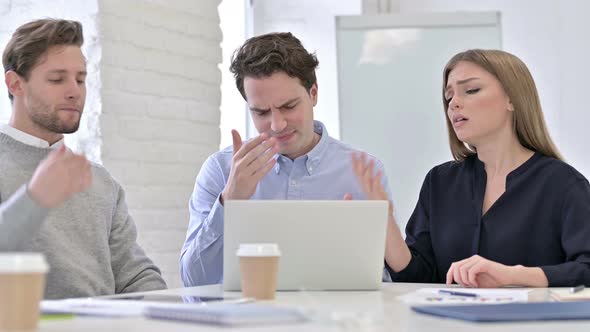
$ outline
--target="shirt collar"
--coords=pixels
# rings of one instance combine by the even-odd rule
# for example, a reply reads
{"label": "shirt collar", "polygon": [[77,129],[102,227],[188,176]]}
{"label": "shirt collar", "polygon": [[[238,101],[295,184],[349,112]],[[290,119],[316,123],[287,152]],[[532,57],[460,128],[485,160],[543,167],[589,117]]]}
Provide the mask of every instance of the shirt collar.
{"label": "shirt collar", "polygon": [[[320,135],[320,139],[318,143],[313,147],[311,151],[306,154],[306,166],[308,175],[311,175],[316,167],[319,163],[322,157],[330,139],[327,130],[325,126],[322,122],[318,121],[314,121],[314,132]],[[278,174],[281,169],[281,163],[284,162],[286,157],[278,154],[277,162],[274,168],[275,173]]]}
{"label": "shirt collar", "polygon": [[65,143],[63,138],[57,142],[50,146],[48,142],[35,136],[29,134],[6,124],[0,124],[0,132],[3,133],[20,142],[27,145],[39,148],[47,148],[56,149]]}

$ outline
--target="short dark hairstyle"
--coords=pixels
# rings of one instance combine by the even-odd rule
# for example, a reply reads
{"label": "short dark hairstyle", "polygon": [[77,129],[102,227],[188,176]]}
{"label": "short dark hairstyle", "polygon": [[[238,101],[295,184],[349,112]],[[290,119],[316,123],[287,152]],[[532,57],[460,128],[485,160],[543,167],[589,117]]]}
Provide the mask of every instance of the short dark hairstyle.
{"label": "short dark hairstyle", "polygon": [[[5,73],[12,70],[27,81],[34,66],[39,63],[41,59],[52,46],[67,45],[81,46],[83,43],[83,33],[82,26],[79,22],[75,21],[59,19],[39,19],[27,23],[21,26],[14,32],[5,49],[3,55],[3,64]],[[13,96],[9,93],[9,97],[12,101]]]}
{"label": "short dark hairstyle", "polygon": [[233,53],[230,70],[234,75],[237,87],[245,100],[246,100],[243,83],[245,77],[249,76],[257,78],[267,77],[277,72],[284,72],[291,77],[298,78],[303,86],[309,91],[316,82],[315,70],[319,63],[314,53],[308,53],[298,38],[287,32],[285,33],[271,33],[250,38],[239,48]]}

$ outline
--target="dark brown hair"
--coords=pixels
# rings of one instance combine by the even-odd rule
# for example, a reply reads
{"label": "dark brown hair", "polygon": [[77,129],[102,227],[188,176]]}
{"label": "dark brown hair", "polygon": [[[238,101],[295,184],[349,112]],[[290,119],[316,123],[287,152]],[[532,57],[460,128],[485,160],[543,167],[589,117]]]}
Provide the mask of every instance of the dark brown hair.
{"label": "dark brown hair", "polygon": [[[446,115],[450,103],[445,97],[445,90],[450,72],[461,62],[469,62],[481,67],[496,78],[504,90],[514,108],[513,117],[513,129],[521,145],[529,150],[541,153],[546,156],[562,160],[564,159],[553,142],[546,127],[539,97],[533,77],[524,62],[514,55],[504,51],[496,50],[471,49],[457,54],[450,59],[443,71],[443,84],[442,88],[444,111]],[[461,161],[476,153],[476,147],[464,143],[458,139],[449,118],[445,115],[451,151],[455,160]]]}
{"label": "dark brown hair", "polygon": [[287,32],[288,33],[271,33],[250,38],[244,44],[233,53],[230,70],[234,75],[237,87],[245,100],[246,100],[243,83],[245,77],[249,76],[257,78],[270,76],[274,73],[279,72],[284,72],[291,77],[298,78],[308,92],[316,82],[315,70],[319,63],[314,53],[308,53],[298,38]]}
{"label": "dark brown hair", "polygon": [[[34,66],[38,64],[49,49],[54,46],[67,45],[81,46],[83,43],[83,33],[82,26],[79,22],[75,21],[59,19],[39,19],[27,23],[21,26],[14,32],[5,49],[3,55],[3,64],[5,73],[12,70],[27,81]],[[9,93],[9,97],[12,101],[13,96]]]}

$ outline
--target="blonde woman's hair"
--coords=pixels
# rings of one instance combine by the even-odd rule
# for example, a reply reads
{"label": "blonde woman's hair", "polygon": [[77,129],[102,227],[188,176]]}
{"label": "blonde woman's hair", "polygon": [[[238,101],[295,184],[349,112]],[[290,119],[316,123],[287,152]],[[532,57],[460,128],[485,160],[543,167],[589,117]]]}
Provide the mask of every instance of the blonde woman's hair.
{"label": "blonde woman's hair", "polygon": [[[517,138],[522,146],[528,149],[556,159],[564,160],[550,137],[545,123],[538,93],[532,76],[525,64],[517,57],[509,53],[499,50],[491,50],[474,49],[459,53],[452,57],[446,65],[443,72],[443,85],[442,89],[444,110],[446,115],[450,102],[445,98],[445,91],[449,74],[459,62],[469,62],[479,66],[494,76],[500,83],[514,108],[513,115],[513,125]],[[476,153],[476,148],[459,140],[448,117],[445,116],[448,130],[450,149],[455,160],[461,161]]]}

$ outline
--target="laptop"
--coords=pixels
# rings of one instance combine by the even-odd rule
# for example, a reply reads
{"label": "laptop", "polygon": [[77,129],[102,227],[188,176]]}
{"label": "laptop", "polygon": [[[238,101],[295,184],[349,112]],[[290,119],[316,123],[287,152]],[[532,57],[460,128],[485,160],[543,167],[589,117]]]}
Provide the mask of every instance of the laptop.
{"label": "laptop", "polygon": [[281,252],[276,290],[379,290],[382,280],[386,227],[388,216],[388,201],[328,201],[316,200],[312,201],[296,200],[236,200],[225,202],[224,221],[223,286],[225,290],[240,290],[239,260],[235,253],[241,243],[277,243]]}

